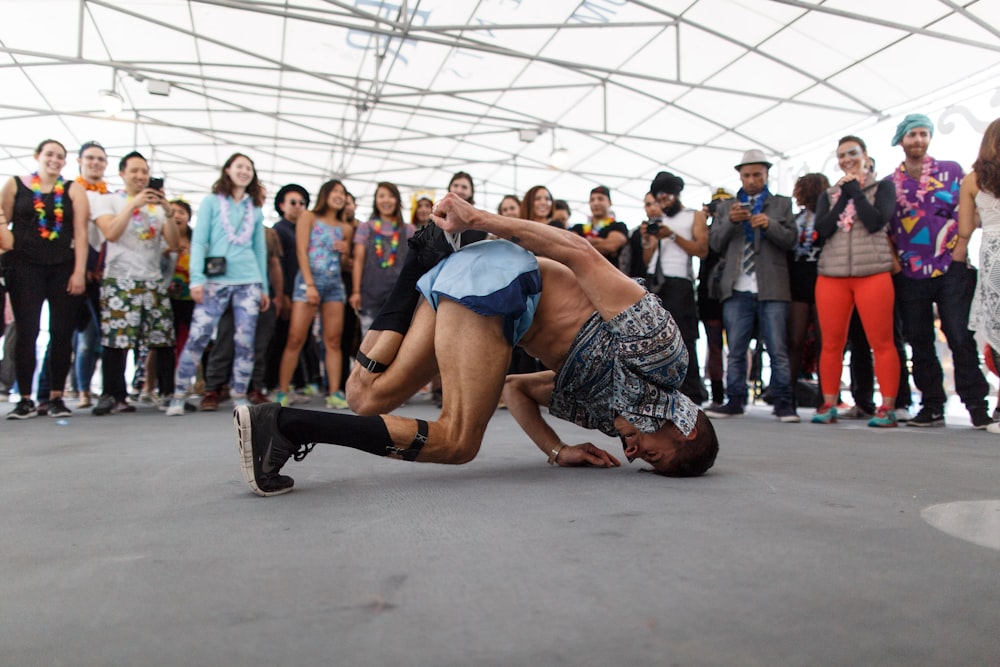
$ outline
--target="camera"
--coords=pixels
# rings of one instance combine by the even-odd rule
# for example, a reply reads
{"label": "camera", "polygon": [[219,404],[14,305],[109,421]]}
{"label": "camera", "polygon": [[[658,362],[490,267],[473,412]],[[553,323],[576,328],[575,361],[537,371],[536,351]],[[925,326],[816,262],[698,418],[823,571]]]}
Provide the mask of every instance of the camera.
{"label": "camera", "polygon": [[151,177],[146,188],[161,191],[164,189],[164,178],[160,177]]}
{"label": "camera", "polygon": [[650,235],[656,235],[660,232],[661,224],[659,220],[654,220],[647,223],[646,233]]}

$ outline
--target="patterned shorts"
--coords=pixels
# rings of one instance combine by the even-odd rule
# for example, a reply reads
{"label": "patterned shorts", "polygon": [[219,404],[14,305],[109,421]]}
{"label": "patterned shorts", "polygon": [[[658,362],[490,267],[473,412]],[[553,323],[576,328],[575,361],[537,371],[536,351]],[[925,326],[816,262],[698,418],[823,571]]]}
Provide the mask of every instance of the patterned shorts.
{"label": "patterned shorts", "polygon": [[119,349],[138,348],[141,344],[147,347],[165,347],[174,345],[173,311],[166,287],[161,280],[137,280],[105,277],[100,289],[101,313],[101,341],[103,346]]}

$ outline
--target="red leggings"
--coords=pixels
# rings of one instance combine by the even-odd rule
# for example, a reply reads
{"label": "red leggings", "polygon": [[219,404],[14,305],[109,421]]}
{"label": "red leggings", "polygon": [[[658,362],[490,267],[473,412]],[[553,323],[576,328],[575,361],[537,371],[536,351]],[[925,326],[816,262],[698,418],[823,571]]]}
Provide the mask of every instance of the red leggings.
{"label": "red leggings", "polygon": [[852,311],[857,308],[865,333],[874,352],[874,369],[883,399],[894,399],[899,385],[900,365],[893,339],[894,288],[890,274],[886,272],[868,276],[839,278],[819,276],[816,283],[815,300],[822,340],[820,363],[821,390],[824,395],[838,395],[843,368],[843,357]]}

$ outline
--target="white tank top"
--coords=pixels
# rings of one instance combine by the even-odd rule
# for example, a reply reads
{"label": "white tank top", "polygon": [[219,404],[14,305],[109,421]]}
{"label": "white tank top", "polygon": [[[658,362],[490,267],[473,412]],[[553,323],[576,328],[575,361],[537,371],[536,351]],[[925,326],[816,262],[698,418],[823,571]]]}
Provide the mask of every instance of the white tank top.
{"label": "white tank top", "polygon": [[[678,246],[676,242],[668,238],[660,240],[658,251],[653,255],[647,268],[649,274],[654,276],[656,268],[656,262],[660,262],[663,275],[667,277],[694,279],[693,266],[690,255]],[[693,238],[693,226],[695,210],[684,208],[672,218],[663,217],[662,222],[678,236],[689,240]]]}
{"label": "white tank top", "polygon": [[984,190],[980,190],[977,194],[975,200],[980,216],[982,228],[984,232],[1000,232],[1000,200],[990,193]]}

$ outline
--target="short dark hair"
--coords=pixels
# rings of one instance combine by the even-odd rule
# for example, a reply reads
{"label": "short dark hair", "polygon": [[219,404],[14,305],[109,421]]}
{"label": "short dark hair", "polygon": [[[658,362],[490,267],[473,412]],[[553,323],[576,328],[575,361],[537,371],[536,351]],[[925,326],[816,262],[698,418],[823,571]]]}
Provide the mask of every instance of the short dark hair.
{"label": "short dark hair", "polygon": [[95,140],[91,140],[82,144],[79,150],[78,156],[82,156],[85,151],[90,148],[95,147],[101,150],[106,155],[106,151],[102,144]]}
{"label": "short dark hair", "polygon": [[719,449],[717,435],[711,422],[703,411],[699,410],[696,425],[697,432],[694,438],[678,449],[677,453],[667,470],[655,470],[657,474],[669,477],[694,477],[703,475],[713,466]]}
{"label": "short dark hair", "polygon": [[132,151],[124,156],[120,159],[118,168],[119,172],[123,172],[127,165],[128,160],[134,158],[139,158],[148,163],[145,157],[140,153],[136,151]]}
{"label": "short dark hair", "polygon": [[566,200],[558,199],[553,202],[553,211],[558,210],[562,210],[570,212],[570,208]]}
{"label": "short dark hair", "polygon": [[286,196],[290,193],[294,192],[299,194],[304,199],[306,208],[308,208],[310,201],[310,197],[305,188],[300,185],[293,183],[282,186],[277,193],[275,197],[274,204],[275,211],[280,215],[284,215],[278,205],[283,203]]}

